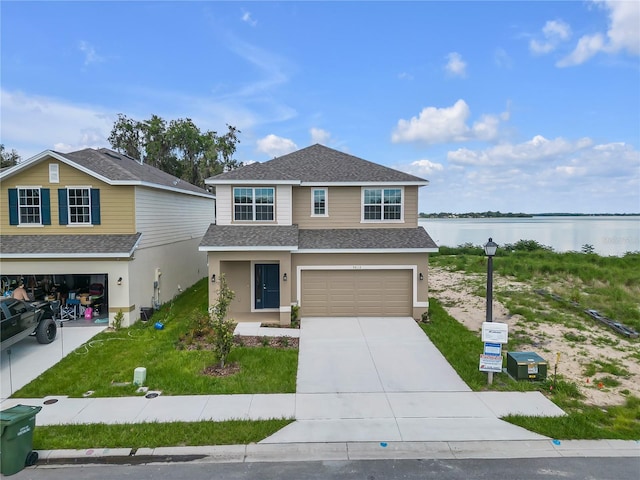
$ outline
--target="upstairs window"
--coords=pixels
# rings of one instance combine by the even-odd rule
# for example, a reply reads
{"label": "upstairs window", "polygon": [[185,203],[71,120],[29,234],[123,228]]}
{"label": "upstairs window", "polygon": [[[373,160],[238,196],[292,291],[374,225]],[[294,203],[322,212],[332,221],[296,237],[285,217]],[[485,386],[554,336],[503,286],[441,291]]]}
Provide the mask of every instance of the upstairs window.
{"label": "upstairs window", "polygon": [[20,188],[18,191],[19,215],[19,220],[20,224],[34,224],[41,225],[41,203],[40,188]]}
{"label": "upstairs window", "polygon": [[362,217],[364,221],[401,221],[403,218],[402,214],[403,204],[403,192],[401,188],[377,189],[367,188],[363,190],[363,213]]}
{"label": "upstairs window", "polygon": [[91,209],[90,188],[67,188],[68,201],[69,225],[79,224],[91,224]]}
{"label": "upstairs window", "polygon": [[100,224],[100,190],[88,187],[70,187],[58,190],[59,225],[87,226]]}
{"label": "upstairs window", "polygon": [[274,188],[270,187],[260,188],[246,187],[237,187],[233,189],[234,199],[234,221],[248,221],[265,222],[274,220]]}
{"label": "upstairs window", "polygon": [[20,187],[8,189],[9,201],[9,215],[10,225],[31,226],[51,225],[50,210],[50,193],[49,189],[37,187]]}
{"label": "upstairs window", "polygon": [[311,190],[312,198],[312,216],[327,216],[327,188],[315,188]]}

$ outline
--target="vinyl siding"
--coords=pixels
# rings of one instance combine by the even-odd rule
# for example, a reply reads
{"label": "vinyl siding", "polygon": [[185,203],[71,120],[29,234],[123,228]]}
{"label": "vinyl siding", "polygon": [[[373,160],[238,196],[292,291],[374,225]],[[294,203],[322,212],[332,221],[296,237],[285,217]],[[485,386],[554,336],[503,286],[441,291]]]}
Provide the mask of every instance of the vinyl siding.
{"label": "vinyl siding", "polygon": [[[130,186],[111,186],[61,162],[45,160],[3,181],[1,186],[0,201],[0,224],[3,234],[29,234],[34,235],[41,234],[45,235],[58,234],[126,234],[135,233],[134,204],[134,189]],[[50,189],[51,224],[42,227],[20,226],[10,226],[9,221],[8,190],[19,186],[32,186]],[[84,186],[100,190],[100,208],[101,214],[100,225],[84,226],[70,226],[60,225],[58,219],[58,189],[63,189],[69,186]],[[59,183],[49,183],[49,166],[52,162],[59,165]]]}
{"label": "vinyl siding", "polygon": [[[230,225],[235,223],[233,219],[233,190],[234,186],[228,185],[220,185],[216,187],[216,199],[217,203],[216,222],[219,225]],[[291,200],[292,194],[290,185],[278,185],[273,187],[275,188],[275,214],[274,214],[275,224],[282,225],[292,225]],[[261,224],[273,225],[274,222],[256,222],[244,221],[236,223],[244,225],[254,225]],[[240,187],[256,187],[253,185],[237,185]]]}
{"label": "vinyl siding", "polygon": [[143,233],[139,248],[155,246],[202,237],[210,224],[214,222],[214,200],[205,198],[154,189],[143,187],[135,187],[136,231]]}
{"label": "vinyl siding", "polygon": [[324,217],[320,216],[316,217],[311,217],[311,187],[298,187],[293,189],[293,224],[297,224],[301,229],[352,228],[412,228],[418,226],[418,187],[412,186],[404,186],[404,222],[361,222],[361,212],[362,192],[361,187],[343,187],[329,186],[327,194],[327,208],[328,216]]}

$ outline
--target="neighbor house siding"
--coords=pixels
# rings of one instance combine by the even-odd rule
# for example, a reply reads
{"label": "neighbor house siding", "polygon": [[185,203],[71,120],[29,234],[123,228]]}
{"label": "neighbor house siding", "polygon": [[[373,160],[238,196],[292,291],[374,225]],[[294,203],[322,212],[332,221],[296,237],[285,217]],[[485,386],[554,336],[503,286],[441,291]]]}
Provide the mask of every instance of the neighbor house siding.
{"label": "neighbor house siding", "polygon": [[329,185],[327,193],[327,206],[328,216],[320,216],[312,217],[311,212],[311,192],[313,187],[298,187],[293,189],[293,224],[297,224],[301,229],[354,228],[406,228],[417,227],[418,193],[418,186],[404,186],[404,222],[361,222],[362,187],[338,187]]}
{"label": "neighbor house siding", "polygon": [[196,238],[201,238],[210,224],[214,222],[214,199],[182,194],[161,190],[142,187],[135,187],[136,231],[141,232],[142,236],[139,248],[155,246]]}
{"label": "neighbor house siding", "polygon": [[[91,176],[56,160],[49,160],[45,160],[10,177],[2,182],[0,198],[0,224],[3,234],[44,234],[126,234],[135,233],[134,208],[134,196],[133,187],[127,186],[111,186],[98,180]],[[50,189],[50,212],[51,224],[40,227],[23,227],[10,225],[9,219],[8,190],[14,188],[24,186],[32,186]],[[77,186],[82,186],[100,190],[100,225],[76,226],[60,225],[59,220],[58,197],[58,190]],[[59,164],[59,183],[49,183],[49,164]]]}

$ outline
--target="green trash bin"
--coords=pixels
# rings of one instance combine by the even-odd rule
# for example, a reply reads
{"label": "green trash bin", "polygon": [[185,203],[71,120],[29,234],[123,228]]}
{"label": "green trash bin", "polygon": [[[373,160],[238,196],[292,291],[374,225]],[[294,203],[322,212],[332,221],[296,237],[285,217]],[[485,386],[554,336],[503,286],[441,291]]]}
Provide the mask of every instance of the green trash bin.
{"label": "green trash bin", "polygon": [[17,405],[0,412],[0,471],[4,476],[12,475],[20,471],[26,466],[34,465],[38,459],[38,454],[32,450],[33,440],[33,431],[35,427],[35,415],[43,408],[39,406]]}

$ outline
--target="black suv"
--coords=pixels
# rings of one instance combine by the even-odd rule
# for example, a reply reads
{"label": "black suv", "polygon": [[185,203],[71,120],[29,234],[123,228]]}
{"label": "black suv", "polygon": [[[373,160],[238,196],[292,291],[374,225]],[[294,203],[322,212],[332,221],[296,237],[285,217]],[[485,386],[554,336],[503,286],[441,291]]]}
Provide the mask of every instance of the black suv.
{"label": "black suv", "polygon": [[56,336],[57,330],[57,326],[53,316],[53,312],[48,302],[39,302],[29,303],[13,298],[2,298],[0,305],[0,317],[1,321],[0,326],[0,351],[31,335],[35,335],[38,342],[42,344],[52,343]]}

